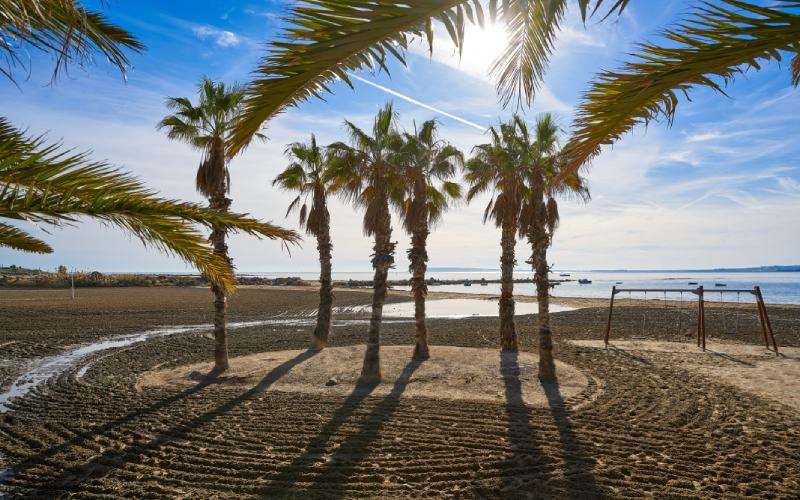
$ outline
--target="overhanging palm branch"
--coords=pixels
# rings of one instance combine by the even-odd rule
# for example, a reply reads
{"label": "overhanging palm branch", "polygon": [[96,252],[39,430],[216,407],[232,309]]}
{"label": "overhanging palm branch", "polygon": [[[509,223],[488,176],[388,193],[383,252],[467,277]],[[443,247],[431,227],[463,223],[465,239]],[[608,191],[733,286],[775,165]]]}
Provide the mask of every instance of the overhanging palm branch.
{"label": "overhanging palm branch", "polygon": [[[123,228],[140,239],[146,245],[177,256],[197,267],[205,276],[231,290],[234,286],[232,271],[225,261],[211,251],[204,236],[196,229],[195,224],[209,227],[216,225],[255,236],[292,242],[300,240],[296,233],[241,215],[223,213],[202,208],[195,204],[160,198],[134,178],[101,162],[91,161],[86,153],[66,151],[56,144],[45,144],[42,137],[29,138],[0,116],[0,218],[54,226],[74,224],[82,217],[89,217]],[[17,227],[3,223],[0,227],[0,245],[20,250],[46,253],[52,251],[46,244]]]}
{"label": "overhanging palm branch", "polygon": [[0,223],[0,246],[11,248],[16,250],[34,253],[52,253],[52,248],[46,243],[11,225]]}
{"label": "overhanging palm branch", "polygon": [[666,38],[676,43],[675,48],[648,44],[641,45],[635,61],[626,63],[620,71],[600,73],[584,97],[573,126],[573,135],[567,147],[569,156],[568,163],[563,175],[570,175],[598,154],[603,145],[612,144],[638,124],[662,118],[672,123],[681,94],[688,98],[689,89],[702,85],[725,95],[724,85],[748,69],[758,70],[764,61],[782,61],[782,50],[796,53],[792,65],[793,84],[800,85],[800,62],[797,55],[800,50],[800,2],[793,0],[778,0],[767,8],[736,0],[722,0],[716,3],[703,2],[686,22],[665,33]]}
{"label": "overhanging palm branch", "polygon": [[0,73],[13,80],[13,70],[17,65],[24,70],[27,65],[21,52],[31,48],[52,54],[56,61],[53,73],[53,80],[71,63],[81,64],[92,61],[94,54],[98,54],[125,73],[130,64],[125,49],[140,53],[145,47],[125,30],[112,24],[100,13],[86,9],[74,0],[0,0],[0,54],[5,60],[5,64],[0,66]]}
{"label": "overhanging palm branch", "polygon": [[[352,87],[348,72],[364,69],[389,72],[385,62],[390,55],[404,64],[407,47],[415,39],[424,39],[432,52],[434,40],[434,21],[443,24],[453,44],[461,51],[467,22],[483,26],[485,16],[480,0],[356,0],[344,2],[337,0],[305,0],[291,12],[287,20],[290,27],[284,31],[282,39],[270,43],[269,51],[256,70],[256,77],[248,87],[244,115],[231,141],[230,156],[245,147],[266,121],[286,108],[330,91],[330,85],[341,79]],[[506,103],[516,98],[530,103],[543,72],[567,0],[490,0],[489,13],[492,19],[500,19],[508,28],[509,38],[508,47],[498,58],[494,68],[501,100]],[[622,10],[628,0],[615,0],[609,13]],[[577,0],[585,19],[590,8],[589,0]],[[594,13],[603,0],[594,4]]]}
{"label": "overhanging palm branch", "polygon": [[567,6],[567,0],[546,0],[526,2],[504,2],[505,6],[501,13],[509,40],[499,57],[493,63],[490,72],[497,80],[498,93],[504,106],[515,99],[518,105],[524,102],[529,105],[534,96],[537,86],[543,79],[550,53]]}

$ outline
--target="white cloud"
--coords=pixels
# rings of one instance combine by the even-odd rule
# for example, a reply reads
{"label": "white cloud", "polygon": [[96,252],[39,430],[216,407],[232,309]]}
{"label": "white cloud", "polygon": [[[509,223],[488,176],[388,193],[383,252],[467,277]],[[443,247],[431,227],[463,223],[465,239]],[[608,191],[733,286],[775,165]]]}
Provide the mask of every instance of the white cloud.
{"label": "white cloud", "polygon": [[591,36],[586,30],[567,25],[562,27],[557,36],[558,44],[558,49],[563,49],[568,45],[578,45],[601,48],[606,47],[606,43]]}
{"label": "white cloud", "polygon": [[241,39],[233,32],[206,25],[202,25],[198,26],[195,26],[191,28],[195,35],[202,39],[213,38],[216,44],[223,47],[229,47],[238,45],[241,43]]}
{"label": "white cloud", "polygon": [[662,156],[659,160],[663,162],[672,162],[685,163],[689,164],[693,166],[697,166],[701,163],[697,160],[695,151],[687,150],[682,150],[678,151],[672,151]]}
{"label": "white cloud", "polygon": [[687,142],[701,142],[713,140],[718,139],[724,136],[717,130],[712,131],[701,133],[691,135],[686,138]]}

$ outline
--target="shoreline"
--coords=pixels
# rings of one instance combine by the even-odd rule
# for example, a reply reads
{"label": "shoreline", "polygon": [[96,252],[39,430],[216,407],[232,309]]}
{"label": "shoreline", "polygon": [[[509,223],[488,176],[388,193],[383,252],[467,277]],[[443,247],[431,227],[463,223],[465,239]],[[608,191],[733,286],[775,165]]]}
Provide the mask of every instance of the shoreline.
{"label": "shoreline", "polygon": [[[550,295],[551,303],[571,307],[609,307],[609,298],[583,297],[567,297],[555,295]],[[427,300],[464,299],[496,300],[500,295],[494,294],[470,293],[462,292],[442,292],[429,290],[427,294]],[[651,307],[664,306],[664,301],[657,299],[639,299],[617,298],[614,305],[622,304],[626,306],[641,307]],[[292,285],[281,286],[275,285],[240,285],[239,289],[268,290],[317,290],[316,286],[304,285],[300,286]],[[704,303],[708,306],[719,308],[732,308],[747,309],[756,305],[752,303],[744,303],[722,302],[705,299]],[[334,287],[334,293],[341,292],[372,293],[372,288]],[[396,297],[406,297],[413,301],[413,293],[410,291],[389,289],[388,295]],[[537,302],[536,297],[531,295],[514,295],[514,300],[518,302]],[[795,308],[800,309],[800,304],[786,303],[767,303],[767,307]],[[667,304],[672,307],[679,307],[681,303],[685,309],[690,301],[667,300]]]}

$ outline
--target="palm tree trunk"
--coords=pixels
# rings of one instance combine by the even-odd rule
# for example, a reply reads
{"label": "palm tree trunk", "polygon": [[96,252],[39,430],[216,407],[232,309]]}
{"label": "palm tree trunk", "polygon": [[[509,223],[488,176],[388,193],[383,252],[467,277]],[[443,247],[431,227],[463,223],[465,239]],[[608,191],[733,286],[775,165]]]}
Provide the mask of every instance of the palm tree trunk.
{"label": "palm tree trunk", "polygon": [[374,284],[371,316],[366,349],[360,380],[365,383],[377,383],[381,380],[380,361],[380,329],[382,317],[382,310],[387,292],[387,282],[388,272],[394,261],[393,257],[395,244],[391,242],[391,221],[387,197],[385,191],[377,194],[379,203],[376,225],[374,251],[372,262],[374,270]]}
{"label": "palm tree trunk", "polygon": [[539,339],[539,379],[543,381],[555,381],[557,377],[553,355],[553,347],[549,313],[549,287],[547,255],[548,235],[542,230],[535,240],[533,258],[536,284],[537,288]]}
{"label": "palm tree trunk", "polygon": [[512,220],[504,220],[502,224],[501,245],[502,252],[501,259],[501,296],[499,305],[501,349],[505,351],[518,352],[518,344],[514,321],[514,314],[515,306],[513,296],[513,268],[515,260],[514,256],[516,225]]}
{"label": "palm tree trunk", "polygon": [[410,265],[412,272],[411,286],[414,295],[415,307],[415,341],[414,358],[425,359],[430,358],[428,343],[428,337],[425,308],[426,303],[427,287],[425,276],[428,258],[426,250],[426,243],[429,233],[426,222],[423,228],[412,232],[412,247],[409,253]]}
{"label": "palm tree trunk", "polygon": [[417,219],[414,223],[412,235],[411,248],[408,253],[410,268],[412,273],[411,286],[414,295],[415,307],[415,346],[413,357],[419,359],[428,359],[430,356],[428,344],[428,337],[425,308],[426,303],[427,287],[425,279],[428,257],[426,249],[427,238],[429,234],[427,200],[425,185],[418,182],[415,188],[415,201],[422,209],[414,212]]}
{"label": "palm tree trunk", "polygon": [[330,216],[324,199],[316,201],[323,213],[319,234],[317,238],[320,266],[320,297],[317,321],[312,340],[312,348],[319,350],[327,347],[331,324],[333,297],[333,288],[331,274],[331,261],[332,245],[330,237]]}
{"label": "palm tree trunk", "polygon": [[549,305],[549,285],[547,257],[547,251],[550,241],[546,228],[547,210],[544,202],[543,179],[537,179],[531,185],[531,202],[534,209],[531,227],[528,237],[532,247],[532,261],[537,290],[539,343],[539,365],[538,376],[541,381],[552,382],[557,380],[553,354],[552,334],[550,330]]}
{"label": "palm tree trunk", "polygon": [[[215,342],[214,355],[215,364],[214,371],[218,373],[226,371],[229,367],[226,314],[227,304],[227,295],[225,291],[219,284],[212,282],[211,289],[214,295],[214,338]],[[228,254],[228,248],[226,242],[226,229],[214,226],[209,239],[214,249],[215,254],[219,255],[231,265],[232,261]],[[218,211],[227,212],[232,201],[225,196],[224,185],[209,201],[210,208]]]}

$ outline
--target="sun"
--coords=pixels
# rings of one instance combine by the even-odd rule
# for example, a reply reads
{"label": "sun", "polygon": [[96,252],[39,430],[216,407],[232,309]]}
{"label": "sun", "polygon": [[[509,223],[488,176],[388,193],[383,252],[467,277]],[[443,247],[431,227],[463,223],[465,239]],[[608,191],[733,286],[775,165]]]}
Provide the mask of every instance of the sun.
{"label": "sun", "polygon": [[475,75],[483,78],[487,77],[492,64],[502,52],[506,46],[508,37],[503,26],[496,24],[487,24],[482,28],[472,25],[466,28],[465,41],[460,63],[461,69]]}

